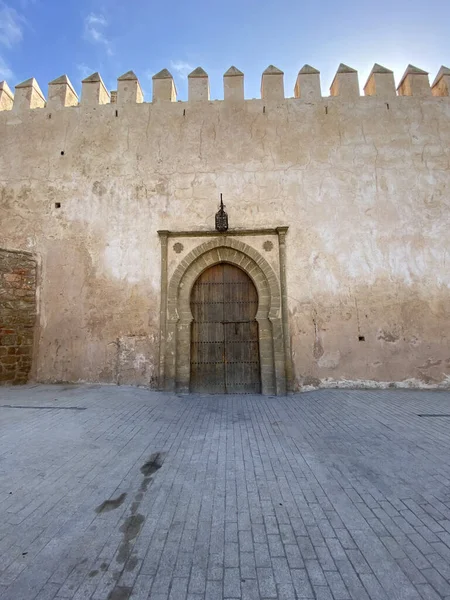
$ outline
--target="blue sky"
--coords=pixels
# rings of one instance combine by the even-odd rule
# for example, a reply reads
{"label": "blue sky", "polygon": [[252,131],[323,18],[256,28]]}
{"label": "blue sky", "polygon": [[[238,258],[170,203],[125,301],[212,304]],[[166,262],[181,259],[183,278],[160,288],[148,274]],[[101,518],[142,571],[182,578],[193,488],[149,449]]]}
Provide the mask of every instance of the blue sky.
{"label": "blue sky", "polygon": [[408,63],[429,71],[431,82],[442,63],[450,67],[450,0],[350,0],[317,2],[293,0],[168,0],[159,2],[139,0],[0,0],[0,80],[6,79],[11,87],[34,75],[46,95],[48,82],[65,73],[79,92],[81,79],[95,71],[99,71],[109,89],[116,89],[116,78],[131,69],[139,76],[147,101],[151,101],[151,75],[167,67],[175,77],[179,100],[187,97],[187,72],[200,65],[209,73],[212,99],[222,99],[222,74],[233,64],[245,73],[245,94],[247,98],[259,98],[261,72],[271,63],[285,71],[286,96],[292,96],[297,71],[307,62],[321,71],[322,93],[328,95],[329,86],[340,61],[358,69],[362,87],[375,61],[394,70],[397,83]]}

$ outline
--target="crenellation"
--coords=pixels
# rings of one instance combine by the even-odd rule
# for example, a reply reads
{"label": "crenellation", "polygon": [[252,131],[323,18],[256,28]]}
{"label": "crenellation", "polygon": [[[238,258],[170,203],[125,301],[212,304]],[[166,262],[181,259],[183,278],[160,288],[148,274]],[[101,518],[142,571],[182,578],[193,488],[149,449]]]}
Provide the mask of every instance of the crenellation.
{"label": "crenellation", "polygon": [[240,70],[233,66],[232,65],[225,73],[223,77],[224,93],[224,101],[244,101],[244,74]]}
{"label": "crenellation", "polygon": [[364,87],[364,94],[367,96],[378,96],[388,98],[395,97],[396,95],[395,83],[393,71],[375,63]]}
{"label": "crenellation", "polygon": [[431,96],[431,91],[428,75],[428,72],[422,70],[410,64],[407,68],[397,88],[398,94],[401,96]]}
{"label": "crenellation", "polygon": [[[47,107],[53,109],[82,106],[97,106],[111,103],[121,105],[144,103],[144,95],[138,78],[133,71],[129,71],[117,79],[117,90],[108,91],[98,71],[82,80],[81,102],[67,75],[63,75],[48,83],[48,102],[36,80],[32,78],[16,86],[16,95],[12,92],[6,81],[0,82],[0,111],[33,109]],[[442,65],[431,87],[428,78],[428,73],[412,65],[408,66],[396,89],[393,71],[375,62],[364,86],[364,97],[372,96],[381,98],[412,97],[450,97],[450,69]],[[345,101],[354,101],[360,98],[358,72],[341,62],[330,87],[330,96]],[[314,102],[328,98],[321,93],[320,71],[306,63],[298,73],[294,89],[294,98]],[[284,90],[284,72],[271,64],[261,75],[261,100],[287,101]],[[153,75],[152,103],[166,102],[177,103],[177,91],[173,76],[166,68]],[[244,94],[244,73],[232,65],[223,75],[224,102],[239,102],[248,101]],[[188,75],[188,102],[210,101],[209,77],[202,67],[198,67]]]}
{"label": "crenellation", "polygon": [[130,70],[126,73],[118,78],[117,97],[116,101],[119,106],[127,103],[142,103],[144,98],[140,83],[134,72]]}
{"label": "crenellation", "polygon": [[352,100],[360,97],[360,93],[359,88],[358,73],[356,70],[342,63],[339,66],[330,88],[330,96],[339,96],[340,99],[345,100]]}
{"label": "crenellation", "polygon": [[306,100],[315,100],[321,98],[320,72],[306,63],[299,72],[297,78],[294,90],[294,97]]}
{"label": "crenellation", "polygon": [[450,69],[442,65],[431,87],[432,95],[435,96],[450,96]]}
{"label": "crenellation", "polygon": [[14,95],[6,81],[0,81],[0,111],[9,110],[13,109]]}
{"label": "crenellation", "polygon": [[163,69],[152,77],[153,86],[152,101],[154,102],[177,102],[177,90],[171,73],[167,69]]}
{"label": "crenellation", "polygon": [[78,97],[67,75],[64,75],[50,82],[48,86],[48,100],[47,104],[49,108],[56,109],[72,106],[77,106],[79,102]]}
{"label": "crenellation", "polygon": [[81,104],[85,106],[93,106],[110,103],[110,95],[99,73],[95,72],[90,76],[82,80],[82,87]]}
{"label": "crenellation", "polygon": [[269,65],[262,75],[261,82],[261,99],[266,100],[282,100],[285,98],[284,93],[284,72],[272,65]]}
{"label": "crenellation", "polygon": [[13,109],[15,111],[25,109],[45,108],[46,102],[44,95],[39,86],[35,78],[31,78],[15,86],[15,91]]}
{"label": "crenellation", "polygon": [[188,75],[188,102],[197,101],[210,101],[210,95],[209,78],[207,73],[200,67],[198,67]]}

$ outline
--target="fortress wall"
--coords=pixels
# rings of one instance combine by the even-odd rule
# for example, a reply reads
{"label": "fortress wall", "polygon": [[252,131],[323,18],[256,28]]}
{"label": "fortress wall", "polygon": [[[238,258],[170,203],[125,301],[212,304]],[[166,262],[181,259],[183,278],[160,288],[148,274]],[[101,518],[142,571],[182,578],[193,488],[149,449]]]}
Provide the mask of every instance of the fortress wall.
{"label": "fortress wall", "polygon": [[307,98],[246,100],[233,102],[205,101],[78,105],[57,109],[50,107],[0,111],[0,247],[29,251],[42,262],[35,366],[38,381],[79,381],[133,383],[157,386],[160,284],[160,244],[156,230],[212,229],[220,192],[226,204],[231,228],[263,228],[287,225],[287,279],[289,319],[296,387],[319,383],[410,382],[420,385],[445,385],[450,373],[450,169],[450,100],[448,96],[338,97],[322,98],[310,94]]}

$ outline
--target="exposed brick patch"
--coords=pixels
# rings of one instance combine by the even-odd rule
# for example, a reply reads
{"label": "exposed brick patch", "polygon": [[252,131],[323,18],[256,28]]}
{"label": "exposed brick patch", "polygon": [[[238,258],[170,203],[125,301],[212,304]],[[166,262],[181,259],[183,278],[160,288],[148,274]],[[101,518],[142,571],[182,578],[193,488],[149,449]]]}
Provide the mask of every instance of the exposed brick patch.
{"label": "exposed brick patch", "polygon": [[29,253],[11,251],[0,249],[0,384],[23,384],[27,382],[32,363],[33,337],[36,314],[36,262]]}

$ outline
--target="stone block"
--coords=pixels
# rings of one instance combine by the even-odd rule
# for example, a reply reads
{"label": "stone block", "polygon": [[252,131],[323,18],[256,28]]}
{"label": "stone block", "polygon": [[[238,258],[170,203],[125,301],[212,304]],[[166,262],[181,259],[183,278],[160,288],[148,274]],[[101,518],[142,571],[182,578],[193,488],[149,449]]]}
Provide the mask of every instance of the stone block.
{"label": "stone block", "polygon": [[450,69],[442,65],[431,87],[432,95],[437,96],[450,96]]}
{"label": "stone block", "polygon": [[15,92],[13,110],[16,111],[26,109],[44,108],[46,104],[45,98],[35,78],[30,78],[15,87]]}
{"label": "stone block", "polygon": [[398,94],[401,96],[431,96],[431,91],[428,75],[428,72],[422,70],[410,64],[407,68],[397,88]]}
{"label": "stone block", "polygon": [[364,94],[367,96],[394,97],[396,96],[396,91],[393,71],[386,68],[376,63],[375,63],[364,87]]}
{"label": "stone block", "polygon": [[299,72],[297,78],[294,90],[294,98],[301,98],[305,100],[313,100],[321,98],[320,72],[306,63]]}
{"label": "stone block", "polygon": [[0,81],[0,111],[7,110],[11,110],[13,106],[14,99],[14,95],[6,81]]}
{"label": "stone block", "polygon": [[265,100],[284,100],[284,72],[271,64],[262,74],[261,85],[261,98]]}
{"label": "stone block", "polygon": [[244,74],[240,70],[233,66],[232,65],[225,73],[223,77],[224,91],[224,101],[240,101],[244,100]]}
{"label": "stone block", "polygon": [[[36,264],[27,253],[14,252],[0,249],[0,296],[3,300],[0,304],[0,373],[4,373],[0,381],[7,384],[13,384],[26,381],[31,365],[33,333],[33,326],[36,315],[35,280]],[[30,301],[26,303],[22,302],[24,294],[30,295]]]}
{"label": "stone block", "polygon": [[117,97],[116,101],[119,106],[127,103],[143,103],[143,92],[137,77],[133,71],[129,71],[118,78]]}
{"label": "stone block", "polygon": [[188,101],[209,101],[210,97],[209,79],[207,73],[200,67],[198,67],[188,75]]}
{"label": "stone block", "polygon": [[62,75],[62,76],[50,82],[48,89],[48,107],[54,109],[70,106],[77,106],[79,102],[78,97],[67,75]]}
{"label": "stone block", "polygon": [[352,100],[357,98],[360,96],[358,74],[356,70],[342,63],[341,63],[337,71],[330,88],[330,96],[338,96],[344,100]]}
{"label": "stone block", "polygon": [[163,69],[152,77],[153,85],[152,102],[159,102],[163,101],[168,102],[176,102],[177,98],[177,92],[173,77],[167,69]]}
{"label": "stone block", "polygon": [[85,106],[97,106],[95,105],[110,103],[110,95],[99,73],[97,72],[82,80],[82,87],[81,104]]}

